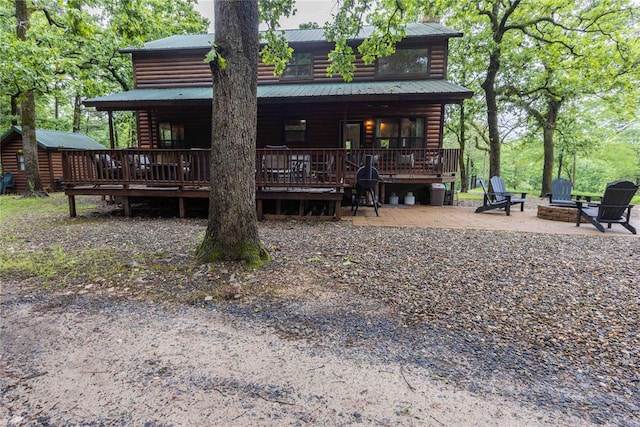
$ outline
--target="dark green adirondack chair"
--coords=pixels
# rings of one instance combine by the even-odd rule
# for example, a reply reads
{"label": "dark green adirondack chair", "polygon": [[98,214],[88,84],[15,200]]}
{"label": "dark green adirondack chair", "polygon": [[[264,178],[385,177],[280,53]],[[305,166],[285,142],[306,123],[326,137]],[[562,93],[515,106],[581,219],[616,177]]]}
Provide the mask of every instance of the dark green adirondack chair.
{"label": "dark green adirondack chair", "polygon": [[604,194],[600,203],[595,206],[589,206],[580,201],[576,201],[578,211],[576,225],[580,227],[580,222],[581,218],[585,218],[601,232],[606,232],[603,224],[607,224],[607,228],[611,228],[612,224],[619,224],[634,234],[638,234],[636,230],[630,223],[631,210],[633,206],[630,202],[638,189],[638,186],[629,181],[616,181],[607,185]]}
{"label": "dark green adirondack chair", "polygon": [[482,179],[480,182],[484,192],[483,206],[478,207],[474,212],[477,213],[495,209],[505,209],[506,215],[509,216],[511,206],[517,204],[521,205],[521,211],[523,211],[525,199],[527,193],[521,193],[521,197],[515,197],[510,193],[506,191],[504,181],[498,176],[491,177],[491,183],[492,191],[488,192]]}
{"label": "dark green adirondack chair", "polygon": [[552,181],[551,186],[551,192],[552,193],[548,194],[550,206],[571,207],[576,207],[576,201],[572,199],[572,184],[570,180],[563,178],[557,178]]}

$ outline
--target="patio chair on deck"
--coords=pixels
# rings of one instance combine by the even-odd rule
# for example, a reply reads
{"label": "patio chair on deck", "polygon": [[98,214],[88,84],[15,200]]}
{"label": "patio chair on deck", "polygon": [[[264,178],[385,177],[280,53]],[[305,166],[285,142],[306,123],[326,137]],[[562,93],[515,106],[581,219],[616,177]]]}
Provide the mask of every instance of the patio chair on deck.
{"label": "patio chair on deck", "polygon": [[562,178],[558,178],[553,180],[551,184],[551,192],[552,193],[548,194],[550,206],[569,207],[577,207],[575,200],[572,200],[572,183],[568,179]]}
{"label": "patio chair on deck", "polygon": [[480,182],[484,192],[483,206],[478,207],[475,212],[478,213],[495,209],[505,209],[506,215],[510,216],[510,210],[512,205],[519,204],[521,205],[521,211],[523,211],[525,199],[527,193],[521,193],[521,198],[513,197],[513,195],[505,190],[504,182],[499,176],[495,176],[491,178],[492,192],[487,191],[485,184],[481,179]]}
{"label": "patio chair on deck", "polygon": [[629,181],[616,181],[607,185],[605,192],[600,203],[595,206],[583,206],[583,202],[576,201],[578,211],[576,223],[579,227],[581,218],[585,218],[601,232],[605,232],[603,224],[607,224],[607,228],[611,228],[612,224],[619,224],[634,234],[637,234],[636,228],[629,223],[632,205],[630,203],[635,194],[638,189],[638,186]]}
{"label": "patio chair on deck", "polygon": [[98,178],[102,180],[112,180],[116,179],[118,180],[123,178],[123,174],[122,165],[116,160],[112,158],[109,154],[105,153],[95,154],[95,162]]}
{"label": "patio chair on deck", "polygon": [[[287,182],[291,180],[292,171],[288,152],[289,150],[287,146],[268,146],[265,148],[272,150],[270,153],[263,155],[262,164],[265,176],[270,182]],[[281,149],[282,153],[279,152]]]}

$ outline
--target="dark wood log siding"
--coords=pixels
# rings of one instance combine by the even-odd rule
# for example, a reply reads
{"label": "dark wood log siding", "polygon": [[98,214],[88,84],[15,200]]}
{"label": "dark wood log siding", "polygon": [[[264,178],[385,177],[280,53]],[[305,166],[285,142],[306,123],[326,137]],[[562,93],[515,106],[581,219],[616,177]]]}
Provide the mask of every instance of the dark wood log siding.
{"label": "dark wood log siding", "polygon": [[[39,170],[44,190],[51,192],[56,189],[55,180],[63,176],[62,162],[61,153],[57,150],[47,150],[38,147],[38,156]],[[4,172],[10,172],[14,175],[15,183],[15,191],[20,194],[26,191],[27,187],[26,177],[24,171],[18,171],[17,154],[22,148],[22,138],[16,138],[2,145],[1,156],[1,161]]]}
{"label": "dark wood log siding", "polygon": [[[340,121],[362,121],[365,125],[363,147],[374,147],[375,122],[376,118],[397,117],[425,117],[427,121],[426,148],[439,148],[442,135],[442,120],[443,106],[439,104],[409,105],[400,103],[377,107],[360,104],[337,107],[333,104],[329,105],[307,104],[285,105],[264,105],[259,108],[257,146],[262,147],[269,145],[285,145],[283,132],[285,119],[307,119],[307,144],[299,144],[299,148],[340,148]],[[140,148],[157,148],[158,123],[170,116],[173,123],[183,123],[185,127],[186,148],[209,148],[211,139],[211,109],[204,109],[179,112],[172,110],[148,112],[139,112],[139,122]],[[149,135],[149,114],[153,122],[153,135]],[[293,148],[296,144],[288,144]]]}
{"label": "dark wood log siding", "polygon": [[[362,121],[365,125],[363,147],[374,147],[375,119],[385,117],[425,117],[427,121],[426,148],[440,148],[442,128],[442,104],[408,106],[402,105],[389,105],[389,107],[370,107],[366,105],[350,105],[338,110],[335,106],[325,106],[312,104],[306,109],[304,105],[268,106],[261,107],[258,117],[258,146],[263,147],[267,145],[284,145],[283,133],[284,119],[307,119],[307,140],[306,147],[300,146],[296,148],[333,148],[340,147],[340,124],[342,120],[353,121]],[[289,144],[293,149],[296,144]]]}
{"label": "dark wood log siding", "polygon": [[188,87],[209,86],[212,84],[212,77],[209,65],[203,62],[207,51],[191,51],[187,54],[176,55],[173,51],[169,57],[165,54],[143,53],[136,53],[133,57],[133,63],[136,88]]}
{"label": "dark wood log siding", "polygon": [[[313,51],[313,79],[306,80],[282,79],[278,76],[274,76],[274,66],[259,62],[258,73],[258,81],[261,83],[298,82],[324,80],[327,81],[343,81],[341,75],[335,75],[332,77],[327,77],[327,68],[330,64],[327,55],[328,51],[323,50],[321,51]],[[353,81],[364,80],[370,80],[375,78],[375,64],[365,65],[360,56],[358,56],[355,63],[357,69],[354,73]]]}
{"label": "dark wood log siding", "polygon": [[431,47],[430,56],[430,78],[437,78],[441,79],[445,78],[446,74],[446,46],[443,44],[439,44]]}
{"label": "dark wood log siding", "polygon": [[144,111],[138,112],[138,120],[139,148],[158,148],[159,131],[158,127],[160,123],[169,122],[173,124],[183,124],[185,128],[185,140],[188,148],[210,148],[211,144],[211,108],[203,108],[199,109],[194,108],[187,110],[182,110],[164,109],[157,111]]}
{"label": "dark wood log siding", "polygon": [[[207,52],[206,50],[193,50],[181,54],[158,52],[138,52],[133,54],[133,62],[135,83],[137,88],[190,87],[199,87],[211,85],[212,79],[209,67],[203,60]],[[430,50],[430,74],[427,78],[444,78],[446,74],[446,61],[447,45],[446,40],[440,40],[428,46]],[[343,78],[339,74],[329,78],[325,72],[329,64],[327,57],[330,46],[328,45],[323,50],[312,49],[313,57],[313,78],[305,81],[339,81]],[[354,74],[354,80],[375,80],[375,64],[365,65],[358,54],[355,64],[357,68]],[[283,80],[273,74],[274,67],[260,62],[258,69],[258,79],[260,83],[292,82],[291,78]],[[424,47],[424,44],[417,44],[413,41],[400,45],[406,47]],[[306,46],[293,47],[299,51],[305,51]]]}
{"label": "dark wood log siding", "polygon": [[138,139],[139,137],[138,146],[141,148],[152,148],[154,139],[153,138],[154,131],[150,127],[149,121],[151,112],[145,111],[138,111],[137,114],[137,125]]}

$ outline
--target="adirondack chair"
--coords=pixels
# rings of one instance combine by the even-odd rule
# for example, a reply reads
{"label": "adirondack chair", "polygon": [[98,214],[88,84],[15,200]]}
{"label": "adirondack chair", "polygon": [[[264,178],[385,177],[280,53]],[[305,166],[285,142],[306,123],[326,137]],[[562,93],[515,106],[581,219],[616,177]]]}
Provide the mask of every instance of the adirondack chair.
{"label": "adirondack chair", "polygon": [[510,215],[511,206],[515,204],[521,204],[521,211],[523,211],[525,198],[527,193],[521,193],[521,198],[513,197],[513,195],[505,190],[504,182],[500,177],[494,176],[491,180],[492,191],[487,191],[485,184],[481,179],[480,183],[484,193],[483,206],[478,207],[475,212],[478,213],[495,209],[505,209],[506,215]]}
{"label": "adirondack chair", "polygon": [[638,234],[636,230],[629,222],[631,213],[632,206],[630,202],[638,189],[638,186],[629,181],[616,181],[607,185],[604,194],[600,203],[595,206],[590,206],[580,201],[576,201],[578,212],[576,221],[576,225],[580,226],[581,218],[585,218],[600,231],[604,233],[605,231],[603,224],[607,224],[607,228],[611,228],[612,224],[619,224],[634,234]]}
{"label": "adirondack chair", "polygon": [[552,193],[548,194],[550,206],[571,207],[576,207],[576,201],[572,199],[572,183],[568,179],[562,178],[558,178],[553,180],[551,184],[551,189]]}
{"label": "adirondack chair", "polygon": [[0,194],[8,194],[11,192],[15,192],[15,179],[12,173],[10,172],[5,172],[0,179]]}

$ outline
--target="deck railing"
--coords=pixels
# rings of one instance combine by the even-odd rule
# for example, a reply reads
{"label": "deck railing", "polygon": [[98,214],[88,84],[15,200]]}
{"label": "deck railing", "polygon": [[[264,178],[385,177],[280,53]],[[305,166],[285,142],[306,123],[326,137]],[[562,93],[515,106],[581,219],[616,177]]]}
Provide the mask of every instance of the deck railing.
{"label": "deck railing", "polygon": [[[373,156],[373,165],[382,177],[416,179],[423,178],[456,177],[459,149],[323,149],[275,148],[256,149],[256,188],[302,188],[351,186],[355,184],[355,174],[358,168],[363,165],[367,154]],[[125,187],[135,185],[201,187],[210,185],[210,149],[177,150],[139,149],[106,150],[63,150],[64,184],[68,186],[91,185],[120,185]]]}

